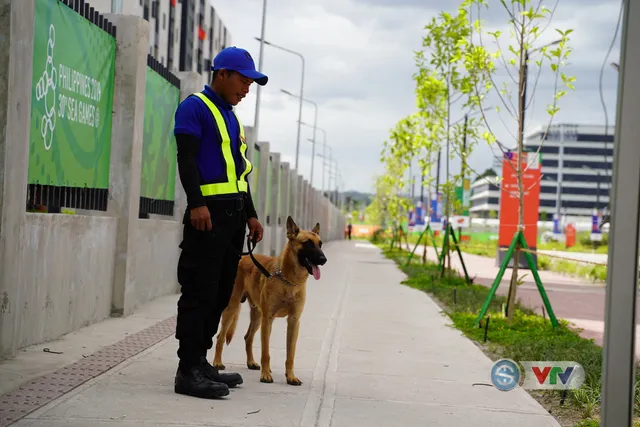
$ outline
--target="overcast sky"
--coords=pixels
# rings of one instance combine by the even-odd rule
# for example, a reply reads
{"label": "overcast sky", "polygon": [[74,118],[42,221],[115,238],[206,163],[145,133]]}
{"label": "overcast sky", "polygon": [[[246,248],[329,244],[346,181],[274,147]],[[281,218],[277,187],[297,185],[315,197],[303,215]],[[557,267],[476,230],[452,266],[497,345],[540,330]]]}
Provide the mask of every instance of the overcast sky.
{"label": "overcast sky", "polygon": [[[306,61],[304,98],[318,103],[318,127],[326,131],[328,144],[338,162],[347,190],[373,191],[374,176],[385,171],[380,162],[380,151],[390,129],[399,120],[415,111],[414,83],[412,76],[415,71],[414,51],[421,49],[424,27],[437,13],[459,3],[452,0],[268,0],[265,40],[303,54]],[[554,123],[604,124],[604,113],[599,90],[600,70],[615,33],[621,0],[560,0],[552,23],[542,41],[554,41],[554,28],[573,29],[571,44],[574,50],[565,73],[577,77],[576,90],[564,97]],[[300,90],[301,58],[265,45],[263,70],[271,80],[262,90],[259,140],[270,142],[272,151],[281,152],[284,160],[294,164],[297,129],[298,100],[281,92],[282,88],[297,95]],[[253,37],[260,37],[262,0],[245,0],[241,1],[213,0],[212,2],[231,34],[232,44],[249,50],[258,64],[259,44]],[[552,82],[543,75],[538,85],[534,106],[529,110],[526,128],[530,130],[549,121],[544,107],[552,101]],[[617,72],[607,64],[603,77],[603,93],[611,126],[615,116]],[[306,179],[310,177],[312,127],[302,126],[300,168]],[[494,155],[488,146],[480,144],[470,158],[470,167],[480,173],[492,165]],[[482,13],[488,24],[507,33],[506,21],[498,0],[489,0],[492,9]],[[254,124],[255,87],[237,108],[244,125]],[[498,138],[508,145],[514,144],[506,127],[498,117],[493,116],[491,124]],[[305,102],[303,108],[303,122],[314,124],[314,106]],[[319,189],[322,184],[322,159],[316,156],[314,184]],[[619,61],[620,31],[607,62]],[[513,131],[515,124],[506,114],[502,118]],[[451,161],[452,171],[459,170],[459,159]],[[464,111],[453,111],[452,120],[463,116]],[[322,142],[322,132],[318,132],[317,139]]]}

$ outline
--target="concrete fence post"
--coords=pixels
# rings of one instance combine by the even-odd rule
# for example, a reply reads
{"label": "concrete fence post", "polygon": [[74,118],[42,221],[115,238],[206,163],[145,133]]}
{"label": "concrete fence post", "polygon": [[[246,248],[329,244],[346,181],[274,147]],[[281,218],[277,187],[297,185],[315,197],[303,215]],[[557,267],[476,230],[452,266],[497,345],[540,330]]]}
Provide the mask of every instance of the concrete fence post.
{"label": "concrete fence post", "polygon": [[296,190],[297,195],[295,203],[296,203],[296,214],[295,221],[299,227],[304,228],[304,179],[302,175],[297,175]]}
{"label": "concrete fence post", "polygon": [[282,197],[280,191],[280,179],[281,174],[280,161],[280,153],[271,153],[271,167],[270,200],[267,201],[270,205],[268,222],[267,225],[270,229],[269,248],[270,248],[269,255],[274,256],[281,251],[278,245],[278,222],[280,215],[280,197]]}
{"label": "concrete fence post", "polygon": [[[267,191],[270,157],[270,144],[267,142],[262,142],[258,144],[260,147],[260,155],[259,176],[257,180],[258,186],[257,190],[259,195],[258,201],[255,207],[264,230],[267,226],[267,221],[266,217],[267,207]],[[269,242],[265,239],[256,247],[256,252],[261,254],[268,255],[269,253]]]}
{"label": "concrete fence post", "polygon": [[29,142],[31,111],[35,6],[34,0],[0,0],[0,73],[0,356],[15,357],[18,344],[18,309],[21,298],[21,287],[19,271],[17,271],[21,233],[25,221],[26,193],[28,182]]}
{"label": "concrete fence post", "polygon": [[297,191],[296,191],[298,184],[298,175],[295,169],[290,166],[289,182],[289,215],[297,222]]}
{"label": "concrete fence post", "polygon": [[277,234],[277,254],[279,254],[285,244],[286,222],[287,216],[290,215],[290,205],[291,201],[290,197],[291,193],[290,188],[290,177],[291,179],[290,164],[287,162],[280,164],[282,178],[280,187],[281,199],[281,206],[279,212]]}
{"label": "concrete fence post", "polygon": [[299,209],[298,203],[299,197],[299,175],[295,169],[291,168],[290,171],[290,189],[289,187],[290,194],[289,213],[297,224],[298,220]]}
{"label": "concrete fence post", "polygon": [[[204,88],[201,84],[201,76],[195,72],[179,72],[175,75],[180,79],[180,100],[181,102],[190,95],[197,92],[201,92]],[[177,168],[176,170],[176,179],[175,200],[174,219],[178,221],[182,222],[187,206],[187,200],[179,175]]]}
{"label": "concrete fence post", "polygon": [[150,27],[149,22],[136,16],[115,14],[109,14],[105,16],[118,27],[116,38],[115,84],[113,106],[114,111],[111,150],[108,214],[118,218],[112,296],[112,315],[129,315],[133,310],[135,302],[136,250],[134,250],[137,236],[140,200],[141,162],[143,142],[147,57]]}
{"label": "concrete fence post", "polygon": [[303,178],[302,185],[302,203],[301,220],[303,228],[308,229],[309,227],[308,221],[309,201],[309,185],[307,180]]}

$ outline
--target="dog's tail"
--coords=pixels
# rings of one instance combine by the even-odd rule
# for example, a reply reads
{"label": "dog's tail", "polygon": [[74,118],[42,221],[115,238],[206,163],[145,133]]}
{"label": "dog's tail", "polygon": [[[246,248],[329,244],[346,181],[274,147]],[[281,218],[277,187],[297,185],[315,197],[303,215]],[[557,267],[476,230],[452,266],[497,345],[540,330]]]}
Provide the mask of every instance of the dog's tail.
{"label": "dog's tail", "polygon": [[244,272],[242,268],[239,268],[235,281],[232,294],[226,310],[231,311],[232,314],[229,320],[228,326],[224,332],[225,340],[226,344],[229,345],[232,339],[236,329],[241,309],[240,305],[248,299],[247,294],[244,288]]}
{"label": "dog's tail", "polygon": [[227,345],[229,345],[232,339],[236,329],[239,317],[240,310],[239,312],[239,310],[235,312],[231,320],[231,322],[225,336],[225,341]]}

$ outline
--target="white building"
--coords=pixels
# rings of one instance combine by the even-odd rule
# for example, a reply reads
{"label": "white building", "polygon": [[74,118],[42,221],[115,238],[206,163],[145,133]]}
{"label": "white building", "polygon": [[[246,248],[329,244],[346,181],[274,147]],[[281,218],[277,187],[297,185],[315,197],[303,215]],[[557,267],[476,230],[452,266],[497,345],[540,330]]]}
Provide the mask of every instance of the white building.
{"label": "white building", "polygon": [[500,190],[498,186],[499,176],[488,176],[476,180],[471,185],[470,206],[469,211],[471,216],[482,218],[490,218],[493,212],[498,218],[500,207]]}
{"label": "white building", "polygon": [[538,129],[530,134],[525,140],[526,151],[536,151],[541,145],[542,173],[540,200],[540,213],[545,212],[549,220],[557,211],[557,200],[560,200],[561,214],[571,216],[590,216],[596,207],[602,210],[607,209],[609,202],[609,185],[612,169],[614,126],[609,126],[605,136],[605,126],[566,124],[559,124],[551,127],[544,141],[542,140],[545,129]]}
{"label": "white building", "polygon": [[210,81],[210,65],[212,60],[219,51],[231,44],[231,35],[208,0],[87,0],[91,6],[101,13],[118,13],[139,16],[150,22],[151,26],[149,46],[149,53],[172,72],[176,73],[180,71],[194,71],[200,73],[203,77],[203,84]]}

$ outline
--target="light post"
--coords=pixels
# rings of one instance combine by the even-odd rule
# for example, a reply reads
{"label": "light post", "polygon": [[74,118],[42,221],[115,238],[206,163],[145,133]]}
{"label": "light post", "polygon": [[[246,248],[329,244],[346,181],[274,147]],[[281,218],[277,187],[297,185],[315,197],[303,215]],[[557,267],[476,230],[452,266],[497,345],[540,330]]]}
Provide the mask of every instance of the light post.
{"label": "light post", "polygon": [[[327,143],[326,142],[326,131],[321,128],[317,127],[315,128],[323,133],[323,156],[326,156]],[[326,187],[325,186],[325,174],[326,164],[327,163],[323,162],[322,175],[322,186],[323,196]],[[302,125],[303,125],[310,127],[314,127],[311,125],[303,122]]]}
{"label": "light post", "polygon": [[[329,156],[328,160],[327,157],[319,154],[318,156],[323,158],[327,163],[329,167],[328,177],[327,190],[330,200],[334,200],[331,196],[332,189],[332,178],[334,178],[334,183],[337,174],[338,168],[337,161],[332,156],[332,149],[328,145],[329,152]],[[335,163],[335,172],[333,167]]]}
{"label": "light post", "polygon": [[[266,20],[266,16],[267,0],[263,0],[262,20],[261,29],[261,36],[258,40],[260,41],[258,70],[262,72],[263,70],[264,48],[265,41],[264,40],[265,34]],[[261,91],[262,89],[260,85],[257,85],[256,100],[255,112],[254,121],[254,132],[253,130],[254,140],[250,144],[250,149],[253,150],[254,149],[254,145],[258,140],[259,125],[260,113]]]}
{"label": "light post", "polygon": [[332,156],[332,148],[329,146],[325,146],[325,148],[329,149],[329,158],[325,155],[319,155],[317,156],[323,158],[323,166],[326,167],[328,166],[329,171],[328,174],[327,186],[326,184],[327,191],[330,191],[331,185],[331,167],[332,163],[334,160]]}
{"label": "light post", "polygon": [[[282,92],[290,96],[298,98],[302,101],[303,100],[312,104],[315,108],[315,114],[313,130],[313,139],[315,142],[316,138],[317,121],[318,113],[318,108],[317,104],[313,101],[306,99],[301,96],[298,96],[286,90],[281,89],[281,93]],[[310,181],[312,188],[313,186],[314,161],[315,155],[315,145],[314,143],[312,150],[311,168],[310,175]],[[301,119],[299,120],[299,126],[302,124]],[[297,159],[296,162],[297,164]]]}
{"label": "light post", "polygon": [[302,104],[302,98],[304,91],[305,62],[304,56],[297,52],[272,43],[264,40],[264,35],[260,38],[254,38],[264,44],[265,44],[270,46],[298,56],[302,62],[302,70],[301,79],[300,96],[298,124],[297,135],[296,151],[295,166],[295,170],[299,172],[298,168],[299,162],[299,154],[300,144],[301,130]]}
{"label": "light post", "polygon": [[633,425],[634,413],[636,366],[636,324],[638,284],[638,243],[640,211],[640,147],[637,143],[637,136],[640,132],[640,122],[637,118],[637,101],[640,97],[640,87],[636,77],[640,69],[640,53],[635,42],[640,38],[640,3],[626,0],[622,4],[620,15],[622,26],[620,42],[620,75],[617,87],[617,101],[613,166],[613,186],[610,191],[611,215],[608,252],[607,282],[605,294],[605,314],[602,359],[602,384],[600,425],[626,427]]}
{"label": "light post", "polygon": [[583,169],[590,170],[597,173],[598,179],[597,183],[596,202],[596,207],[598,214],[600,211],[600,192],[601,178],[601,174],[600,170],[597,170],[585,165],[582,166]]}

